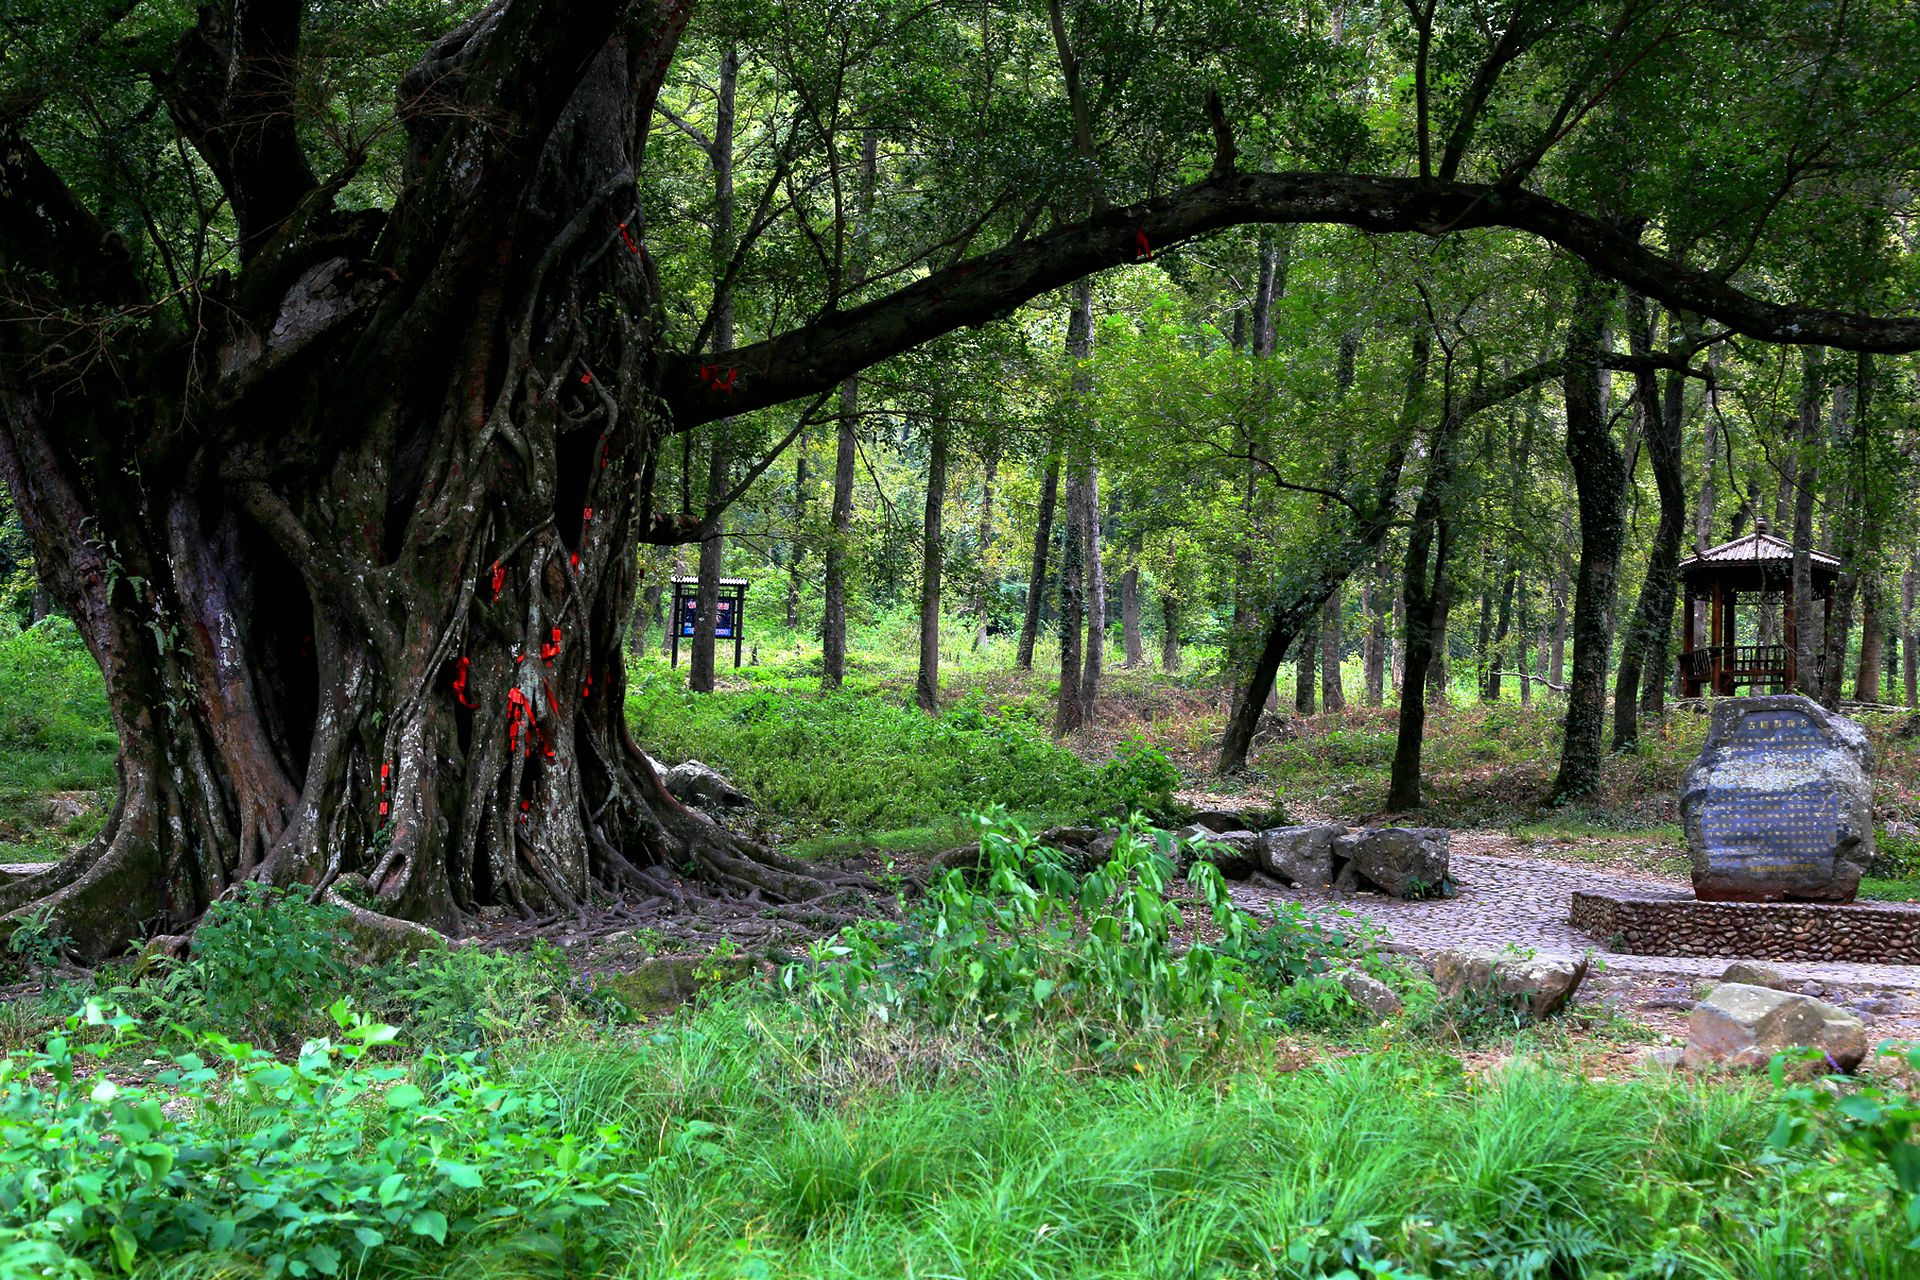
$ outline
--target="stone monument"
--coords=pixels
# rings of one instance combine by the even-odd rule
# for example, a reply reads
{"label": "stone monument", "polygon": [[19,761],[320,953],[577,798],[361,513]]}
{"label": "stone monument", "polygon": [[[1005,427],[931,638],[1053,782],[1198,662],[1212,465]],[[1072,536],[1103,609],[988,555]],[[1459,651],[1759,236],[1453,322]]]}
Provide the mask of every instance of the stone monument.
{"label": "stone monument", "polygon": [[1786,900],[1851,902],[1872,850],[1871,780],[1872,748],[1861,726],[1798,694],[1716,700],[1706,744],[1682,782],[1681,815],[1691,855],[1694,895],[1702,901],[1763,902]]}

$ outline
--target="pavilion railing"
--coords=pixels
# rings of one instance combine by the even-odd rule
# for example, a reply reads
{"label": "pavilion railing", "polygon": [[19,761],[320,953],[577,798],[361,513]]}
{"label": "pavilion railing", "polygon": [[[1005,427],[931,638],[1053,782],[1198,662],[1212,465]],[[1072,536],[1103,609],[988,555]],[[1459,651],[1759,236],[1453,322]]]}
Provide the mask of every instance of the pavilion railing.
{"label": "pavilion railing", "polygon": [[1788,665],[1788,648],[1783,644],[1762,645],[1732,645],[1712,646],[1696,650],[1685,656],[1688,676],[1698,679],[1708,678],[1717,664],[1723,673],[1784,674]]}

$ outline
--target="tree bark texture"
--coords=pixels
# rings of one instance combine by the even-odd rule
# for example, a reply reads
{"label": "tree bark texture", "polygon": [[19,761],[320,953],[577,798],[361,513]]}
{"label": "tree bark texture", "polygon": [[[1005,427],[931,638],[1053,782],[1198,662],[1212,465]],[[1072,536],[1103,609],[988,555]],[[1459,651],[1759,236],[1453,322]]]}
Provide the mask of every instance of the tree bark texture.
{"label": "tree bark texture", "polygon": [[943,520],[949,431],[944,420],[937,417],[930,423],[928,435],[928,467],[923,522],[923,559],[919,622],[919,643],[916,700],[922,711],[937,714],[939,702],[940,618],[944,543]]}
{"label": "tree bark texture", "polygon": [[1048,584],[1048,564],[1061,475],[1061,458],[1056,454],[1048,458],[1041,482],[1024,615],[1016,656],[1016,666],[1022,670],[1031,670],[1042,608]]}
{"label": "tree bark texture", "polygon": [[[1655,534],[1637,603],[1624,635],[1615,683],[1612,749],[1617,752],[1634,749],[1639,739],[1640,694],[1645,668],[1652,666],[1651,687],[1665,690],[1668,645],[1678,588],[1678,568],[1687,522],[1680,393],[1672,384],[1663,398],[1653,369],[1645,369],[1634,374],[1635,407],[1642,424],[1642,439],[1658,493],[1659,511]],[[1629,346],[1636,355],[1651,353],[1654,321],[1640,296],[1628,295]]]}
{"label": "tree bark texture", "polygon": [[[852,502],[858,447],[859,379],[850,373],[839,382],[834,476],[830,513],[830,530],[823,566],[823,687],[839,689],[844,681],[846,646],[847,559],[852,527]],[[863,135],[856,200],[856,223],[852,240],[855,250],[847,266],[851,285],[858,288],[865,275],[871,210],[877,178],[878,134],[870,128]]]}
{"label": "tree bark texture", "polygon": [[1619,564],[1626,528],[1627,462],[1612,433],[1604,405],[1601,358],[1608,308],[1608,290],[1591,276],[1581,284],[1570,322],[1564,392],[1567,420],[1565,449],[1575,479],[1580,523],[1579,557],[1576,570],[1572,627],[1573,648],[1562,753],[1553,791],[1556,800],[1582,799],[1599,791],[1607,690],[1606,683]]}

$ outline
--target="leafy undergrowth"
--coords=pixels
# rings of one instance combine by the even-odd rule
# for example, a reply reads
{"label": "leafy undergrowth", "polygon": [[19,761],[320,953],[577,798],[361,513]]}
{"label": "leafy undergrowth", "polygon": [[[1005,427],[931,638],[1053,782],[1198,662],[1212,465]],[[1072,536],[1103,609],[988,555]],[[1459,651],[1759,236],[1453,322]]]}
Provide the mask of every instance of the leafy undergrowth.
{"label": "leafy undergrowth", "polygon": [[[1234,911],[1209,869],[1190,874],[1189,912],[1212,926],[1197,946],[1176,949],[1175,845],[1137,825],[1098,866],[1068,866],[1005,821],[984,828],[980,870],[950,874],[896,926],[858,930],[778,973],[716,989],[668,1020],[639,1026],[548,953],[510,957],[462,950],[381,971],[344,965],[336,916],[293,899],[259,896],[232,904],[187,961],[93,990],[82,1012],[0,1064],[0,1276],[153,1276],[1227,1276],[1653,1280],[1658,1277],[1910,1276],[1906,1099],[1875,1089],[1838,1105],[1823,1091],[1635,1073],[1609,1079],[1547,1029],[1518,1029],[1491,1005],[1438,1001],[1407,968],[1298,913],[1256,921]],[[1407,1012],[1377,1027],[1323,974],[1340,962],[1383,974],[1408,996]],[[1451,1051],[1470,1040],[1511,1050],[1498,1069],[1473,1070]],[[359,1014],[371,1003],[416,1025]]]}

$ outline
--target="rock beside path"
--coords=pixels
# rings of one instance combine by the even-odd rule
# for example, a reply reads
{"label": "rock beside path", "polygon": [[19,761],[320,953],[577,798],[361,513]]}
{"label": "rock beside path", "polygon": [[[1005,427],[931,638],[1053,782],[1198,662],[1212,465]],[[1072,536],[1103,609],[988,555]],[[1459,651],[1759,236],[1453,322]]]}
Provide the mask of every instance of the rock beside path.
{"label": "rock beside path", "polygon": [[1442,998],[1457,998],[1470,992],[1493,996],[1534,1020],[1548,1017],[1568,1004],[1589,970],[1587,957],[1549,954],[1513,954],[1453,947],[1434,956],[1433,977]]}
{"label": "rock beside path", "polygon": [[1336,887],[1351,887],[1357,878],[1398,899],[1412,899],[1447,896],[1450,887],[1449,832],[1440,828],[1372,828],[1350,832],[1334,839],[1333,855],[1346,864],[1336,881]]}
{"label": "rock beside path", "polygon": [[666,770],[661,782],[669,793],[686,804],[706,810],[723,810],[749,807],[751,802],[748,796],[737,788],[721,773],[700,761],[690,760]]}
{"label": "rock beside path", "polygon": [[1821,1050],[1825,1061],[1806,1064],[1817,1075],[1823,1067],[1838,1072],[1853,1072],[1867,1055],[1865,1023],[1845,1010],[1812,997],[1743,983],[1722,983],[1689,1016],[1687,1043],[1681,1063],[1689,1070],[1726,1069],[1766,1069],[1775,1054],[1795,1047]]}
{"label": "rock beside path", "polygon": [[1255,859],[1259,870],[1287,884],[1323,890],[1331,886],[1335,878],[1334,841],[1347,833],[1346,827],[1335,825],[1304,825],[1273,828],[1260,833]]}
{"label": "rock beside path", "polygon": [[1792,985],[1778,969],[1761,963],[1742,960],[1730,964],[1720,977],[1721,984],[1736,984],[1763,987],[1778,990],[1790,990]]}

